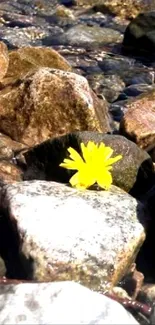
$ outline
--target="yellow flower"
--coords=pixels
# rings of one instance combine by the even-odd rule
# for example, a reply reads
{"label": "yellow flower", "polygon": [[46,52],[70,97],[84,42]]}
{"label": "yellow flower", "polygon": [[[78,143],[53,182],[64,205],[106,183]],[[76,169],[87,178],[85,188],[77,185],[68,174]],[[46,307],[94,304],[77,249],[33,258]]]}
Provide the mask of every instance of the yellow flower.
{"label": "yellow flower", "polygon": [[64,159],[63,163],[59,165],[67,169],[78,170],[71,178],[69,182],[73,187],[85,189],[96,183],[102,188],[108,190],[112,182],[112,176],[110,172],[112,168],[111,165],[121,159],[122,157],[121,155],[111,158],[114,150],[110,147],[106,146],[103,142],[98,145],[91,141],[89,141],[87,145],[81,142],[81,148],[83,159],[80,155],[76,150],[70,147],[67,149],[70,154],[70,159]]}

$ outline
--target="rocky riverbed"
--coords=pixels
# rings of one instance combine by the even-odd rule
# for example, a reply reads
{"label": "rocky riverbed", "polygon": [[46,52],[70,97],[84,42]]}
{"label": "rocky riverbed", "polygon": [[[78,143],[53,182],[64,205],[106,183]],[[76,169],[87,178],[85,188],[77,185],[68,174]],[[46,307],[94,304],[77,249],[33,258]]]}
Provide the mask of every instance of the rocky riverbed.
{"label": "rocky riverbed", "polygon": [[[5,324],[87,324],[155,324],[155,267],[154,238],[155,220],[155,77],[155,4],[154,0],[12,0],[0,0],[0,7],[0,311],[0,323]],[[81,143],[87,145],[90,140],[99,145],[103,143],[113,149],[114,156],[122,155],[122,159],[113,165],[112,173],[113,183],[108,191],[94,186],[83,191],[71,187],[68,182],[75,172],[60,167],[60,163],[68,156],[68,148],[72,147],[81,155]]]}

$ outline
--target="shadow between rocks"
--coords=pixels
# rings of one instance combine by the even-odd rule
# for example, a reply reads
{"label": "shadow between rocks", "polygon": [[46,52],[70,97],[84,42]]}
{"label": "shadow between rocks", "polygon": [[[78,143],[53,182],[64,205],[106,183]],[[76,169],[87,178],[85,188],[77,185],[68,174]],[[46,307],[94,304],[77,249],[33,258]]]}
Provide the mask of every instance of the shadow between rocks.
{"label": "shadow between rocks", "polygon": [[8,211],[4,211],[0,210],[0,254],[4,261],[6,266],[7,271],[5,276],[8,278],[13,279],[19,279],[30,280],[32,279],[33,271],[33,260],[25,258],[20,249],[21,245],[20,243],[20,239],[18,234],[16,224],[12,225],[9,219],[8,215]]}
{"label": "shadow between rocks", "polygon": [[146,194],[145,196],[141,197],[141,200],[145,205],[148,210],[150,215],[150,219],[149,226],[147,230],[146,240],[145,241],[141,248],[136,260],[137,265],[137,269],[141,271],[145,276],[145,283],[155,283],[155,184]]}

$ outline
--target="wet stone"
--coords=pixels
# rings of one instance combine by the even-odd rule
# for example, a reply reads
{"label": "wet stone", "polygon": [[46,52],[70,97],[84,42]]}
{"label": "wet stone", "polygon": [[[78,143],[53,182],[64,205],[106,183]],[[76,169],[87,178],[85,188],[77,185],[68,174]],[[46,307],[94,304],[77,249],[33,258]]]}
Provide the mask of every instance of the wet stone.
{"label": "wet stone", "polygon": [[121,40],[121,36],[120,32],[112,30],[113,29],[101,27],[93,26],[90,27],[85,25],[79,24],[76,26],[72,27],[69,29],[61,36],[56,37],[52,39],[49,36],[49,42],[47,38],[46,40],[46,44],[49,45],[55,44],[56,45],[61,45],[59,44],[74,46],[88,48],[103,46],[103,45],[119,41]]}
{"label": "wet stone", "polygon": [[98,73],[99,74],[93,74],[89,76],[88,74],[87,78],[90,85],[97,95],[101,97],[105,97],[107,101],[111,103],[112,102],[116,100],[123,89],[124,89],[125,85],[124,83],[119,76],[115,75],[105,76],[101,73],[102,74]]}
{"label": "wet stone", "polygon": [[127,87],[123,90],[123,93],[128,97],[133,97],[137,96],[154,88],[154,85],[142,84],[134,84],[136,85],[131,85]]}
{"label": "wet stone", "polygon": [[155,34],[154,30],[155,24],[155,13],[154,11],[150,12],[144,12],[139,14],[136,18],[131,21],[126,30],[124,35],[123,46],[123,52],[127,53],[131,53],[136,55],[140,55],[145,57],[149,57],[153,59],[154,62],[155,52]]}
{"label": "wet stone", "polygon": [[[25,27],[21,28],[17,27],[12,28],[10,27],[1,27],[0,32],[0,40],[6,43],[7,44],[9,49],[13,49],[18,48],[25,46],[37,46],[42,45],[41,40],[46,37],[49,33],[44,31],[41,27],[29,26],[31,27]],[[18,38],[17,36],[18,33]]]}

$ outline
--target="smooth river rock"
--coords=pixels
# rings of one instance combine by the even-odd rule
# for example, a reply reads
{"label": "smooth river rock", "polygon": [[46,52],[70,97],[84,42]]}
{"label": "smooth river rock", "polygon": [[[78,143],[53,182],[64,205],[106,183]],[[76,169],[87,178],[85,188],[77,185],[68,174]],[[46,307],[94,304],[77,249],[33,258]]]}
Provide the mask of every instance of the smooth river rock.
{"label": "smooth river rock", "polygon": [[13,285],[0,285],[0,307],[1,311],[0,316],[0,323],[3,324],[77,324],[117,324],[139,324],[134,318],[125,308],[115,301],[105,296],[95,292],[93,292],[87,288],[77,283],[66,281],[67,282],[43,283],[29,283]]}

